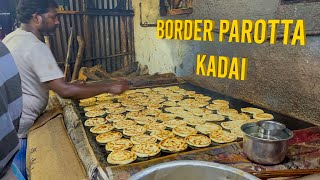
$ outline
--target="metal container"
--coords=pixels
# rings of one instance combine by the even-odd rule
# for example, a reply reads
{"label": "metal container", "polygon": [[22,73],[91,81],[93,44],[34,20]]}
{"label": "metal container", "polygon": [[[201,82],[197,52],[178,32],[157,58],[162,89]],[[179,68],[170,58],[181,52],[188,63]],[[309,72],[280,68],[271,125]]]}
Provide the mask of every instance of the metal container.
{"label": "metal container", "polygon": [[259,164],[272,165],[278,164],[282,162],[286,156],[287,150],[287,141],[293,137],[293,133],[289,129],[285,128],[278,132],[277,131],[277,135],[273,135],[261,133],[261,127],[255,122],[251,123],[248,123],[241,126],[241,130],[244,132],[243,145],[243,151],[246,156],[252,161]]}
{"label": "metal container", "polygon": [[166,163],[159,164],[148,168],[142,171],[141,171],[129,178],[129,180],[195,180],[199,179],[204,180],[213,180],[211,179],[219,180],[223,180],[227,179],[234,180],[232,179],[241,180],[248,180],[246,179],[254,180],[258,180],[258,178],[250,174],[238,169],[228,166],[216,163],[202,161],[190,160],[184,160],[182,161],[174,161]]}
{"label": "metal container", "polygon": [[282,131],[287,127],[285,125],[279,122],[267,120],[268,121],[258,121],[257,124],[260,128],[259,127],[259,132],[266,136],[277,136],[281,135]]}

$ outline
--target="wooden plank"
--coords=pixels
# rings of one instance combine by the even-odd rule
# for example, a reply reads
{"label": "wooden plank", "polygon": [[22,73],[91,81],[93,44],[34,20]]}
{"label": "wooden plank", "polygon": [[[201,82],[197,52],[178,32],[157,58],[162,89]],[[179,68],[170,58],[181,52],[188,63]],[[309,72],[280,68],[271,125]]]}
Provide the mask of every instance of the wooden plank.
{"label": "wooden plank", "polygon": [[[92,57],[91,48],[91,32],[90,28],[91,24],[90,17],[88,15],[84,15],[83,20],[84,37],[85,43],[85,52],[86,56],[85,56],[87,59]],[[86,11],[87,6],[85,2],[83,5],[83,11]],[[86,66],[90,66],[90,62],[88,62],[87,61]]]}
{"label": "wooden plank", "polygon": [[62,46],[61,45],[62,49],[62,58],[65,59],[67,51],[67,45],[68,33],[68,29],[65,22],[65,15],[62,15],[61,18],[60,22],[61,26],[61,36],[60,38]]}
{"label": "wooden plank", "polygon": [[[131,38],[130,25],[130,17],[126,17],[127,21],[126,22],[126,31],[127,47],[127,52],[132,52],[131,45],[131,40],[132,42]],[[132,56],[130,55],[127,56],[128,60],[128,64],[131,64],[132,62]]]}
{"label": "wooden plank", "polygon": [[[121,49],[120,42],[121,44],[120,34],[120,30],[119,25],[120,27],[119,18],[120,20],[119,16],[116,16],[115,19],[115,45],[116,53],[120,54],[121,53]],[[121,59],[123,58],[119,57],[117,59],[116,57],[115,66],[115,70],[116,70],[120,69],[121,61]]]}
{"label": "wooden plank", "polygon": [[[67,35],[68,38],[70,35],[70,29],[72,28],[73,34],[74,36],[75,32],[75,31],[73,27],[72,27],[72,23],[71,16],[69,15],[64,15],[65,19],[65,24],[66,22],[65,26]],[[70,54],[69,63],[72,62],[70,63],[74,62],[76,52],[75,54],[75,48],[74,48],[76,43],[75,39],[77,38],[73,38],[71,39]],[[68,10],[69,7],[66,7],[64,8]],[[69,46],[69,41],[67,46],[68,48]],[[70,4],[69,5],[70,7]],[[69,74],[70,76],[70,73]],[[69,77],[68,78],[69,80]]]}
{"label": "wooden plank", "polygon": [[[61,24],[56,30],[54,41],[54,42],[56,49],[57,55],[56,59],[57,57],[58,59],[57,58],[58,62],[62,62],[63,61],[63,57],[62,55],[63,53],[62,48],[62,44],[61,39],[62,41],[61,34]],[[60,17],[59,18],[60,20]]]}
{"label": "wooden plank", "polygon": [[135,53],[134,38],[134,25],[133,18],[130,18],[130,26],[129,24],[130,32],[129,30],[130,34],[131,38],[130,36],[131,44],[130,42],[131,46],[130,52],[133,52],[133,55],[130,57],[132,57],[131,61],[132,63],[135,62]]}
{"label": "wooden plank", "polygon": [[[100,49],[99,45],[100,47],[99,34],[99,29],[100,29],[98,25],[99,25],[98,22],[98,16],[94,16],[93,18],[92,16],[94,23],[94,25],[92,29],[94,33],[94,37],[93,41],[94,45],[93,49],[95,50],[94,52],[94,56],[96,57],[100,57]],[[99,59],[94,62],[93,66],[99,64],[101,64],[101,59]],[[97,7],[97,0],[94,0],[94,6]]]}
{"label": "wooden plank", "polygon": [[[110,29],[110,39],[111,54],[116,54],[115,45],[115,33],[114,24],[115,20],[114,22],[114,18],[112,15],[110,18],[110,25],[109,23]],[[112,62],[111,65],[111,71],[112,73],[115,69],[115,62],[116,58],[112,58],[111,61]],[[114,8],[114,5],[113,0],[109,0],[109,8]]]}
{"label": "wooden plank", "polygon": [[[121,38],[120,21],[120,16],[117,16],[115,17],[116,21],[116,26],[115,30],[116,34],[116,49],[117,49],[116,53],[120,54],[123,53],[121,47],[121,42],[122,44]],[[116,61],[116,70],[120,69],[123,63],[123,57],[118,57]],[[114,0],[114,7],[123,7],[121,6],[123,5],[118,3],[122,3],[122,1],[120,1]]]}
{"label": "wooden plank", "polygon": [[[127,45],[126,28],[126,17],[122,16],[120,18],[120,25],[121,41],[121,47],[122,53],[128,52],[127,51]],[[129,65],[128,58],[128,56],[124,56],[123,62],[123,66],[126,67]]]}
{"label": "wooden plank", "polygon": [[[77,15],[76,17],[76,21],[77,27],[76,25],[78,32],[78,34],[82,36],[84,36],[83,31],[82,21],[81,21],[83,17],[82,15]],[[82,5],[80,4],[84,1],[81,1],[75,0],[74,6],[74,10],[79,11]]]}
{"label": "wooden plank", "polygon": [[76,80],[78,77],[78,72],[81,66],[82,57],[84,48],[85,45],[82,37],[81,36],[77,36],[77,40],[79,45],[79,47],[76,59],[74,66],[73,72],[72,75],[72,80]]}
{"label": "wooden plank", "polygon": [[[78,33],[78,28],[76,28],[75,15],[68,15],[70,19],[70,27],[73,27],[74,33],[74,37],[76,38],[73,38],[72,46],[71,50],[72,48],[72,53],[71,62],[72,64],[75,63],[76,58],[77,54],[78,45],[76,37],[77,37]],[[74,10],[73,5],[74,7],[73,1],[75,0],[69,0],[69,8],[70,10]],[[72,75],[72,70],[74,69],[71,65],[71,73]]]}
{"label": "wooden plank", "polygon": [[[105,30],[103,18],[105,17],[102,16],[97,17],[99,18],[99,28],[100,32],[99,37],[100,37],[99,39],[100,45],[99,49],[100,47],[100,56],[104,56],[106,55],[105,52],[105,41],[103,40],[104,38],[104,32]],[[98,3],[98,7],[99,9],[103,9],[103,0],[99,0]],[[101,60],[101,64],[104,70],[105,68],[106,70],[106,61],[102,59]]]}
{"label": "wooden plank", "polygon": [[[132,42],[131,35],[130,27],[131,25],[130,21],[132,18],[130,17],[126,17],[126,22],[125,26],[126,30],[126,36],[127,48],[127,52],[132,52],[131,45],[131,40]],[[127,10],[130,10],[131,9],[131,5],[132,1],[130,0],[126,0],[126,6]],[[132,56],[130,55],[127,56],[128,62],[128,64],[131,64],[132,62]]]}
{"label": "wooden plank", "polygon": [[[105,39],[106,45],[105,49],[106,55],[111,55],[110,36],[110,25],[109,27],[110,21],[109,23],[110,19],[109,16],[105,17],[104,15],[104,19],[105,23],[104,25],[105,31]],[[106,63],[106,68],[107,72],[111,72],[111,61],[109,59],[105,59]],[[104,0],[104,7],[102,8],[107,9],[108,7],[108,1],[110,0]]]}

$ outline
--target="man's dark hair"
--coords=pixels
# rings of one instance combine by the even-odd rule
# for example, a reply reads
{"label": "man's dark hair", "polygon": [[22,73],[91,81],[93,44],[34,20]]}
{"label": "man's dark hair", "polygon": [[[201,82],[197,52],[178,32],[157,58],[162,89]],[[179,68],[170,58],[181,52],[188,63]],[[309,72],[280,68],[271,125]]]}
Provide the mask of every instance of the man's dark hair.
{"label": "man's dark hair", "polygon": [[48,12],[50,8],[58,8],[58,4],[53,0],[20,0],[18,4],[16,14],[17,12],[17,20],[22,23],[28,23],[31,19],[33,14],[44,14]]}

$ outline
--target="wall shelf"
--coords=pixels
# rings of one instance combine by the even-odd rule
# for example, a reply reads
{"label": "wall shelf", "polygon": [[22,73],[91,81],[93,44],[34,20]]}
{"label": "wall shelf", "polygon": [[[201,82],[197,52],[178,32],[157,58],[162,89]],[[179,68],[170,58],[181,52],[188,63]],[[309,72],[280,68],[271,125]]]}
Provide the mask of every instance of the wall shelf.
{"label": "wall shelf", "polygon": [[[194,0],[160,0],[160,16],[165,16],[182,15],[189,14],[193,13],[192,2]],[[179,1],[179,3],[174,5],[174,1]]]}
{"label": "wall shelf", "polygon": [[193,10],[192,8],[187,8],[189,9],[174,9],[168,10],[166,14],[169,15],[177,15],[190,14],[194,11]]}

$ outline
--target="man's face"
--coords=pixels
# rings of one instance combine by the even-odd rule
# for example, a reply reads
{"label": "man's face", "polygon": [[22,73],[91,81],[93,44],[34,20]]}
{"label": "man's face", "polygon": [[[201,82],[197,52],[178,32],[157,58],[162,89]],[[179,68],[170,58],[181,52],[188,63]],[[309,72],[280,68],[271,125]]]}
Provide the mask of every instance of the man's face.
{"label": "man's face", "polygon": [[55,31],[59,24],[60,23],[58,19],[58,15],[56,9],[50,9],[49,12],[41,15],[42,19],[42,20],[39,27],[40,32],[44,35],[51,35],[55,33]]}

